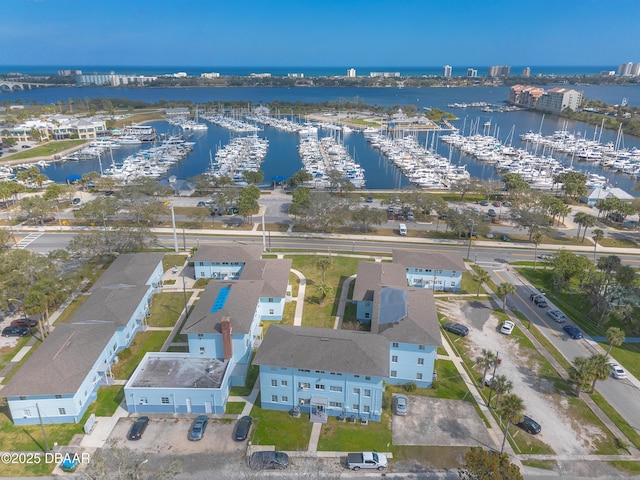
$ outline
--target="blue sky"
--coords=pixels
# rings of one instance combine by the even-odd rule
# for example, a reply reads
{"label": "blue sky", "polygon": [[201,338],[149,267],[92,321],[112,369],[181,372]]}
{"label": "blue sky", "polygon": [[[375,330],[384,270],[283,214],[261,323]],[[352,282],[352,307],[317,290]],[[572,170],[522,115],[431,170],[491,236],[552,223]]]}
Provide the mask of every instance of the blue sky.
{"label": "blue sky", "polygon": [[640,63],[640,0],[337,0],[109,0],[100,2],[73,0],[2,0],[0,19],[0,65],[130,65],[251,66],[435,66],[449,64],[455,67],[495,65],[615,65],[631,61]]}

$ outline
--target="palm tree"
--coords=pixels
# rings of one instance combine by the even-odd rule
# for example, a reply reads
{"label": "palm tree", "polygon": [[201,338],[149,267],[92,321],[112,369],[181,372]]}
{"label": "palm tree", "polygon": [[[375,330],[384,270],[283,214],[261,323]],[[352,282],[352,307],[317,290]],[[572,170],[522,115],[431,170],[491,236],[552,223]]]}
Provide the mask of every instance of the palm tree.
{"label": "palm tree", "polygon": [[501,418],[505,420],[505,427],[503,440],[500,453],[504,453],[504,448],[510,424],[522,422],[523,418],[524,403],[521,398],[514,394],[509,394],[504,396],[497,412],[500,414]]}
{"label": "palm tree", "polygon": [[322,283],[325,283],[325,271],[331,269],[332,265],[332,261],[331,257],[327,256],[322,256],[317,258],[315,263],[317,267],[321,269],[322,271]]}
{"label": "palm tree", "polygon": [[606,339],[609,346],[606,355],[608,356],[613,347],[617,347],[623,344],[625,339],[625,334],[623,330],[618,327],[613,326],[606,329]]}
{"label": "palm tree", "polygon": [[507,394],[512,390],[513,386],[512,382],[504,375],[499,375],[492,379],[491,389],[495,391],[496,395],[495,408],[497,408],[500,403],[500,398],[502,394]]}
{"label": "palm tree", "polygon": [[586,214],[583,218],[583,225],[584,229],[582,239],[583,243],[586,235],[587,229],[592,227],[596,225],[597,221],[596,217],[592,215]]}
{"label": "palm tree", "polygon": [[503,282],[498,286],[496,294],[502,299],[503,303],[503,310],[506,311],[506,307],[507,297],[510,294],[515,294],[515,289],[514,285],[508,282]]}
{"label": "palm tree", "polygon": [[593,354],[589,359],[589,360],[593,374],[593,378],[591,386],[591,392],[594,392],[597,380],[606,380],[610,376],[611,372],[611,368],[608,363],[608,359],[607,355],[599,354]]}
{"label": "palm tree", "polygon": [[592,238],[594,242],[594,263],[596,263],[596,250],[599,242],[602,241],[605,236],[604,231],[601,229],[594,229],[592,233]]}
{"label": "palm tree", "polygon": [[476,365],[483,369],[483,374],[482,379],[483,383],[486,377],[488,370],[494,366],[497,359],[496,355],[491,351],[486,349],[482,349],[481,355],[476,358]]}
{"label": "palm tree", "polygon": [[319,303],[320,305],[324,305],[323,304],[325,297],[329,295],[333,292],[333,288],[326,283],[327,282],[322,281],[318,286],[317,284],[316,290],[319,296],[320,296]]}
{"label": "palm tree", "polygon": [[594,378],[594,373],[592,367],[593,366],[587,357],[576,357],[572,365],[569,370],[569,377],[575,384],[576,388],[575,393],[576,397],[579,397],[580,392],[584,387],[592,382]]}
{"label": "palm tree", "polygon": [[478,273],[477,274],[474,278],[478,283],[477,295],[476,296],[478,297],[480,292],[481,286],[490,279],[490,275],[487,271],[483,269],[479,269]]}

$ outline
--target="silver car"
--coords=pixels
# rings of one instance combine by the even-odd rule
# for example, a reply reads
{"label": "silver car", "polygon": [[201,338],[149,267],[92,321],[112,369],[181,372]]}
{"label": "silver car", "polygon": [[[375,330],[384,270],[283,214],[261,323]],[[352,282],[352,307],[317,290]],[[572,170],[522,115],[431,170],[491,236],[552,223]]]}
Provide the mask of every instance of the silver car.
{"label": "silver car", "polygon": [[551,317],[555,322],[559,323],[563,323],[567,320],[565,314],[560,311],[556,309],[552,309],[547,312],[547,315]]}
{"label": "silver car", "polygon": [[396,394],[393,400],[395,414],[402,416],[407,414],[408,410],[408,397],[403,394]]}

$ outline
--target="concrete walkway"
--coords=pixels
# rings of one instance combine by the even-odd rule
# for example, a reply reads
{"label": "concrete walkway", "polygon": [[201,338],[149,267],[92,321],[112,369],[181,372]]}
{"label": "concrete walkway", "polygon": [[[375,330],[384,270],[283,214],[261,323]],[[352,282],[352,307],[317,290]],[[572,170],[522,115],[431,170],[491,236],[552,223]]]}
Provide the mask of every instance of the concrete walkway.
{"label": "concrete walkway", "polygon": [[295,269],[291,269],[291,272],[295,274],[299,278],[300,282],[299,281],[298,295],[291,300],[296,300],[296,307],[294,317],[294,326],[302,326],[302,319],[304,306],[304,302],[306,291],[306,279],[302,273]]}
{"label": "concrete walkway", "polygon": [[344,311],[348,300],[348,294],[351,284],[356,277],[355,274],[347,278],[343,283],[337,311],[335,318],[333,329],[341,329],[344,315]]}
{"label": "concrete walkway", "polygon": [[118,422],[122,418],[127,418],[130,414],[121,406],[119,406],[113,416],[107,417],[96,417],[95,427],[91,433],[87,435],[83,435],[80,445],[85,448],[102,448]]}

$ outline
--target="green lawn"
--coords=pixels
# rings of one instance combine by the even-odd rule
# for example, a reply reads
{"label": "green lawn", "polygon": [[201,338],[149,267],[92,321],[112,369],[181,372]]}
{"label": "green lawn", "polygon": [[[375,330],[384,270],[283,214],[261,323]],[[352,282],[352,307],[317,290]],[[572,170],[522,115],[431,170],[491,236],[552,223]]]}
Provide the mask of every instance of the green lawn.
{"label": "green lawn", "polygon": [[122,402],[124,399],[124,386],[120,385],[100,386],[98,390],[97,400],[89,406],[80,424],[83,425],[91,414],[95,414],[97,416],[110,416],[114,414],[117,408]]}
{"label": "green lawn", "polygon": [[273,445],[278,450],[287,450],[291,451],[306,450],[308,447],[312,424],[309,420],[308,416],[303,415],[299,418],[294,418],[285,411],[264,410],[259,407],[260,402],[259,397],[252,410],[251,415],[254,420],[254,430],[251,440],[254,445]]}
{"label": "green lawn", "polygon": [[58,154],[63,151],[89,142],[86,140],[63,140],[61,141],[53,141],[27,149],[22,150],[16,153],[3,158],[3,161],[8,160],[18,160],[27,159],[44,156],[52,156]]}
{"label": "green lawn", "polygon": [[614,423],[637,448],[640,448],[640,433],[630,426],[627,420],[622,416],[596,391],[590,395],[591,398]]}
{"label": "green lawn", "polygon": [[[151,316],[146,319],[149,326],[158,327],[173,327],[178,320],[181,313],[184,309],[185,304],[184,299],[185,297],[184,292],[166,292],[153,295],[150,310]],[[192,292],[187,292],[187,300],[190,296]]]}
{"label": "green lawn", "polygon": [[179,267],[183,266],[187,257],[187,254],[166,254],[163,258],[163,271],[165,272],[171,269],[176,265]]}
{"label": "green lawn", "polygon": [[117,379],[121,379],[125,380],[129,379],[131,375],[142,359],[147,352],[159,352],[162,346],[168,337],[170,332],[162,331],[146,331],[137,333],[130,346],[122,351],[118,354],[119,360],[112,368],[113,375]]}
{"label": "green lawn", "polygon": [[235,386],[231,387],[229,395],[234,396],[248,396],[251,392],[258,377],[259,373],[259,366],[251,364],[249,367],[245,381],[245,385],[241,387]]}
{"label": "green lawn", "polygon": [[246,404],[245,402],[227,402],[225,412],[226,414],[230,414],[237,415],[241,414]]}
{"label": "green lawn", "polygon": [[321,255],[296,255],[291,257],[293,261],[292,268],[302,272],[306,278],[306,289],[304,310],[302,322],[303,326],[327,328],[333,328],[334,318],[337,312],[338,302],[342,285],[346,278],[356,273],[358,264],[362,260],[358,258],[332,256],[332,266],[325,271],[325,282],[333,289],[320,304],[320,297],[316,289],[321,282],[322,276],[322,270],[315,265]]}
{"label": "green lawn", "polygon": [[[358,422],[354,423],[346,422],[339,422],[336,417],[329,417],[327,423],[323,425],[318,445],[318,451],[367,451],[371,450],[384,452],[392,442],[391,427],[391,414],[383,412],[382,418],[380,422],[369,421],[365,426]],[[302,415],[303,420],[306,415]]]}

